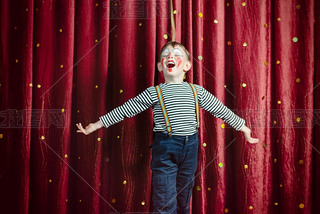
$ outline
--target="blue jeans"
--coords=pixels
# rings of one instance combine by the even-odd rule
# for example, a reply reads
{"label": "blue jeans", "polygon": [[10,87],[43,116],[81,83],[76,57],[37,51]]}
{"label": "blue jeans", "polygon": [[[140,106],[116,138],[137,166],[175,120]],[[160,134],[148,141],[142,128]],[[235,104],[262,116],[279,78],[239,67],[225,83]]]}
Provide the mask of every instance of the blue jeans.
{"label": "blue jeans", "polygon": [[194,177],[197,167],[198,143],[199,145],[198,133],[188,136],[174,136],[169,137],[168,134],[162,133],[155,133],[154,140],[152,146],[152,159],[151,161],[152,177],[153,197],[154,213],[180,213],[189,214],[189,204],[194,184]]}

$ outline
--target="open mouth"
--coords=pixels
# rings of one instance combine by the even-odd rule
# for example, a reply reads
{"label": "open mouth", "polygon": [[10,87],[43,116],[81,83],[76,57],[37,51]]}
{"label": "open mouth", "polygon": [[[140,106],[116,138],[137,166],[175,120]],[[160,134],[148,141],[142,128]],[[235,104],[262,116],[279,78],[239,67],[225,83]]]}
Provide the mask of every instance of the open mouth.
{"label": "open mouth", "polygon": [[176,65],[175,64],[173,60],[169,60],[171,61],[168,61],[167,66],[168,68],[172,68]]}

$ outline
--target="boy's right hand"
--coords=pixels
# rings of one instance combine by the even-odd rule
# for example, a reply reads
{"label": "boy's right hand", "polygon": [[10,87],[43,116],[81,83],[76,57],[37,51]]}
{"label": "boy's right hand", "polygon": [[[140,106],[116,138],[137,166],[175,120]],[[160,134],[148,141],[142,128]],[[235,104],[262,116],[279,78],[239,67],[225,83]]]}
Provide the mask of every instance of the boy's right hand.
{"label": "boy's right hand", "polygon": [[79,123],[75,125],[77,126],[79,130],[76,131],[79,133],[85,133],[83,134],[87,135],[97,130],[99,127],[96,126],[98,125],[94,123],[90,123],[87,127],[86,125],[85,129],[83,128],[81,123]]}

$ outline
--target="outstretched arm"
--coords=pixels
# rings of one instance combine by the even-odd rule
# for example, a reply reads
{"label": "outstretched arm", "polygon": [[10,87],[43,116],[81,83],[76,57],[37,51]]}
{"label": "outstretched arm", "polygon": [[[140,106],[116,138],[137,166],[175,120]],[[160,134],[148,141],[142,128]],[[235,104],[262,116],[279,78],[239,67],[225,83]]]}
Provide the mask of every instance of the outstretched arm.
{"label": "outstretched arm", "polygon": [[251,135],[251,130],[246,126],[245,125],[245,120],[241,118],[235,114],[221,102],[212,94],[202,87],[198,85],[199,93],[199,103],[202,108],[207,111],[208,111],[216,117],[223,119],[223,120],[234,128],[238,131],[242,131],[244,134],[246,140],[250,143],[258,143],[260,139],[252,138]]}
{"label": "outstretched arm", "polygon": [[83,133],[87,135],[103,127],[108,128],[108,127],[125,119],[126,118],[132,117],[152,106],[153,103],[151,95],[148,89],[147,89],[137,96],[131,99],[130,99],[122,105],[114,109],[108,113],[100,117],[99,116],[99,121],[90,124],[84,128],[83,127],[80,123],[76,124],[79,130],[76,131],[79,133]]}
{"label": "outstretched arm", "polygon": [[260,140],[256,138],[252,138],[251,135],[251,131],[247,126],[243,125],[240,130],[241,131],[243,132],[246,140],[247,141],[250,143],[255,144],[253,143],[258,143],[259,141]]}

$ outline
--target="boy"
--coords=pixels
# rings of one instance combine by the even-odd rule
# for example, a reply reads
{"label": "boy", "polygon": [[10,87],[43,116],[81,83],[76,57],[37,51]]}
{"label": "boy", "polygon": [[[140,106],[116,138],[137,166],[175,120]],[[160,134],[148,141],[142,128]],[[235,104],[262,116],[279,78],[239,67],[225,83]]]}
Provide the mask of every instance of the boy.
{"label": "boy", "polygon": [[152,146],[152,159],[151,163],[152,175],[153,197],[154,212],[159,213],[189,213],[189,204],[194,184],[194,175],[197,169],[198,135],[199,119],[198,112],[198,105],[215,116],[221,118],[235,129],[243,132],[247,141],[251,143],[256,143],[260,140],[251,137],[251,130],[244,125],[245,121],[236,115],[219,101],[216,97],[199,85],[194,85],[183,82],[184,75],[191,68],[190,55],[183,45],[174,41],[170,41],[161,50],[157,66],[159,71],[163,73],[166,82],[155,87],[150,87],[137,96],[103,116],[99,117],[99,121],[95,123],[91,123],[84,129],[80,123],[75,125],[80,129],[76,131],[87,135],[102,127],[108,127],[123,120],[124,118],[134,116],[152,106],[154,114],[154,129],[155,134]]}

